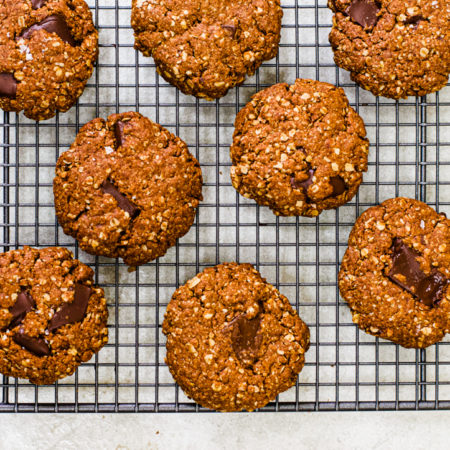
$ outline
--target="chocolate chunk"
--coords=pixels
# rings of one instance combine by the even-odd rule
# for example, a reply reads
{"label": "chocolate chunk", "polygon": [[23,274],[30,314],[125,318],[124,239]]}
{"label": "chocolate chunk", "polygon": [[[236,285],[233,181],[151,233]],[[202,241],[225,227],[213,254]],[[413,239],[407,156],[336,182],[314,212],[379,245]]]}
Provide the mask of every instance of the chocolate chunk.
{"label": "chocolate chunk", "polygon": [[424,20],[424,18],[420,15],[414,15],[416,16],[412,16],[406,19],[404,22],[405,25],[413,25],[413,29],[417,29],[419,25],[420,21]]}
{"label": "chocolate chunk", "polygon": [[124,142],[124,122],[120,121],[117,121],[114,125],[114,129],[116,142],[116,146],[118,147],[123,146]]}
{"label": "chocolate chunk", "polygon": [[331,184],[333,188],[333,192],[332,196],[336,196],[340,195],[345,192],[346,188],[345,182],[341,176],[332,176],[334,177],[330,177],[330,184]]}
{"label": "chocolate chunk", "polygon": [[42,7],[46,4],[47,0],[31,0],[32,8],[34,9],[38,9]]}
{"label": "chocolate chunk", "polygon": [[140,212],[139,208],[133,203],[114,186],[111,181],[107,179],[102,183],[101,188],[104,193],[112,195],[117,201],[118,205],[121,209],[129,214],[132,219],[138,216]]}
{"label": "chocolate chunk", "polygon": [[64,304],[54,315],[51,320],[48,327],[49,331],[53,331],[58,328],[67,324],[78,322],[80,322],[85,316],[88,304],[92,291],[91,287],[77,283],[75,287],[75,293],[73,302]]}
{"label": "chocolate chunk", "polygon": [[22,333],[18,333],[13,336],[13,340],[19,345],[39,357],[43,356],[47,356],[51,354],[50,348],[44,340],[45,339],[31,337],[26,335]]}
{"label": "chocolate chunk", "polygon": [[234,38],[236,34],[236,27],[233,25],[221,25],[221,27],[225,30],[230,32],[232,38],[234,39]]}
{"label": "chocolate chunk", "polygon": [[[404,244],[403,240],[399,238],[395,238],[392,247],[392,267],[388,275],[391,280],[409,292],[414,294],[415,289],[417,285],[424,276],[417,258],[420,256],[418,252]],[[397,276],[397,274],[401,276],[402,282]]]}
{"label": "chocolate chunk", "polygon": [[14,74],[8,73],[0,73],[0,96],[2,96],[10,98],[15,98],[16,96],[17,88],[17,84],[18,84],[13,75]]}
{"label": "chocolate chunk", "polygon": [[426,305],[431,307],[436,304],[440,301],[449,281],[445,277],[441,272],[435,270],[428,276],[427,276],[420,281],[417,287],[416,296]]}
{"label": "chocolate chunk", "polygon": [[295,189],[303,188],[307,196],[307,191],[309,187],[313,182],[313,178],[315,171],[315,169],[309,169],[308,172],[309,178],[301,182],[297,182],[294,176],[291,176],[290,183],[291,181],[291,186]]}
{"label": "chocolate chunk", "polygon": [[35,301],[27,291],[23,291],[18,294],[17,299],[15,303],[9,310],[13,317],[8,327],[10,329],[12,329],[21,323],[25,317],[28,312],[32,310],[35,306]]}
{"label": "chocolate chunk", "polygon": [[354,0],[351,4],[344,12],[349,15],[353,21],[359,24],[364,28],[369,27],[373,27],[376,23],[378,19],[377,13],[381,10],[374,0]]}
{"label": "chocolate chunk", "polygon": [[426,275],[421,269],[417,258],[420,256],[418,252],[404,244],[403,240],[399,238],[395,238],[392,247],[392,267],[388,274],[389,279],[419,299],[421,302],[430,307],[439,302],[448,283],[448,281],[442,273],[434,269],[430,275]]}
{"label": "chocolate chunk", "polygon": [[261,345],[262,341],[262,335],[258,333],[260,327],[261,319],[262,319],[260,315],[252,319],[248,319],[243,315],[239,315],[234,321],[231,336],[233,350],[237,357],[242,361],[254,360]]}
{"label": "chocolate chunk", "polygon": [[20,37],[27,39],[31,38],[32,33],[39,30],[43,29],[50,33],[56,33],[61,39],[63,41],[73,46],[77,44],[73,37],[64,17],[58,14],[49,16],[40,22],[26,29],[21,33]]}
{"label": "chocolate chunk", "polygon": [[[307,197],[308,197],[308,190],[309,186],[313,183],[313,177],[315,173],[315,169],[308,169],[309,178],[302,182],[297,182],[294,176],[291,176],[290,183],[291,181],[291,186],[295,189],[303,188]],[[335,177],[330,177],[330,183],[333,188],[333,192],[330,196],[337,196],[342,194],[346,190],[346,186],[345,182],[342,177],[338,176],[333,176]]]}

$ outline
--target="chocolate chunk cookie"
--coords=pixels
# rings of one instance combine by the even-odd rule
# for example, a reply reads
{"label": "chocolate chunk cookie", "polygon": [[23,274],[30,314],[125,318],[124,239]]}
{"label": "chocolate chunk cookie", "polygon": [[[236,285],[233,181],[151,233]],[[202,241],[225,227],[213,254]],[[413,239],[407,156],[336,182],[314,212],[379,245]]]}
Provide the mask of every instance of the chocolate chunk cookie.
{"label": "chocolate chunk cookie", "polygon": [[226,263],[206,269],[177,290],[169,303],[163,324],[163,331],[167,338],[167,350],[166,361],[174,378],[187,395],[204,407],[221,411],[253,410],[264,406],[282,392],[293,386],[304,364],[304,355],[309,346],[309,329],[289,304],[288,299],[282,295],[249,264]]}
{"label": "chocolate chunk cookie", "polygon": [[75,259],[67,249],[57,247],[40,249],[25,248],[0,254],[0,373],[9,376],[25,378],[36,384],[50,384],[73,373],[81,363],[87,361],[106,344],[108,338],[107,321],[108,312],[103,290],[93,284],[93,270]]}
{"label": "chocolate chunk cookie", "polygon": [[275,214],[285,216],[299,215],[315,217],[324,209],[335,208],[349,201],[355,195],[362,180],[362,175],[367,169],[368,142],[363,121],[350,106],[343,90],[327,83],[298,79],[294,85],[276,84],[254,95],[251,101],[237,115],[231,153],[232,162],[231,177],[233,186],[245,197],[254,199],[258,204],[270,207]]}
{"label": "chocolate chunk cookie", "polygon": [[450,292],[449,288],[450,268],[450,220],[443,214],[439,214],[424,203],[406,198],[395,198],[387,201],[364,212],[357,221],[350,235],[348,249],[344,257],[339,275],[339,284],[341,295],[348,303],[351,309],[354,322],[363,330],[370,334],[391,340],[405,347],[423,348],[439,341],[450,331]]}
{"label": "chocolate chunk cookie", "polygon": [[450,71],[450,9],[448,0],[329,0],[328,5],[334,11],[333,26],[329,39],[334,51],[334,58],[337,65],[351,72],[351,78],[361,86],[374,94],[397,99],[409,96],[421,96],[441,89],[447,82]]}
{"label": "chocolate chunk cookie", "polygon": [[165,254],[168,248],[174,245],[177,239],[187,233],[194,220],[197,206],[202,198],[202,176],[199,163],[189,152],[185,143],[167,130],[136,112],[110,115],[106,121],[100,118],[94,119],[82,128],[70,149],[61,155],[57,163],[54,190],[56,214],[65,233],[77,239],[81,248],[91,254],[122,258],[127,265],[136,266],[147,262]]}
{"label": "chocolate chunk cookie", "polygon": [[263,61],[276,57],[280,38],[282,11],[279,0],[253,0],[249,3],[238,0],[191,0],[187,1],[159,0],[133,0],[132,9],[132,26],[135,32],[135,48],[141,51],[146,56],[153,56],[159,73],[169,82],[185,93],[208,99],[221,98],[231,88],[242,83],[247,75],[252,75]]}
{"label": "chocolate chunk cookie", "polygon": [[25,116],[35,120],[43,120],[53,117],[57,111],[65,112],[71,107],[82,93],[86,83],[92,73],[98,50],[98,35],[92,21],[92,16],[88,6],[83,0],[1,0],[0,8],[0,107],[7,111],[24,111]]}

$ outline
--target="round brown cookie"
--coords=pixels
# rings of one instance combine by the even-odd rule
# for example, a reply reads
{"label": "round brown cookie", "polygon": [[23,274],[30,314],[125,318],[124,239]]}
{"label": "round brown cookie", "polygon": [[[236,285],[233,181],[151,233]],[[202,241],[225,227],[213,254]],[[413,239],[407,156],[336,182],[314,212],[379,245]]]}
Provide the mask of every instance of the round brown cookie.
{"label": "round brown cookie", "polygon": [[184,392],[202,406],[221,411],[253,410],[264,406],[282,392],[293,386],[304,364],[304,355],[309,346],[309,329],[290,305],[288,299],[269,283],[249,264],[227,263],[208,268],[190,280],[175,292],[167,308],[163,325],[163,331],[167,337],[166,350],[166,361],[173,376]]}
{"label": "round brown cookie", "polygon": [[94,119],[82,128],[70,150],[62,154],[57,163],[54,187],[56,215],[65,233],[76,238],[82,249],[91,254],[122,258],[127,265],[136,266],[147,262],[165,254],[168,248],[174,245],[177,239],[187,233],[194,220],[197,206],[202,198],[202,176],[199,163],[189,152],[185,143],[167,130],[136,112],[110,115],[106,121],[100,118]]}
{"label": "round brown cookie", "polygon": [[444,214],[439,214],[424,203],[406,198],[394,198],[365,211],[356,222],[349,239],[349,246],[344,257],[339,275],[339,284],[341,295],[348,303],[351,309],[354,322],[363,330],[370,334],[391,340],[405,347],[423,348],[441,340],[450,329],[450,292],[448,285],[450,274],[450,222]]}
{"label": "round brown cookie", "polygon": [[190,0],[184,1],[162,0],[133,0],[132,9],[132,26],[135,32],[135,48],[141,51],[146,56],[153,56],[158,72],[169,82],[185,93],[208,99],[221,98],[231,88],[242,83],[247,75],[252,75],[263,61],[276,57],[280,38],[282,11],[279,0],[253,0],[249,3],[238,0]]}
{"label": "round brown cookie", "polygon": [[450,70],[450,8],[448,0],[329,0],[328,5],[334,11],[333,26],[329,39],[334,51],[334,58],[337,65],[351,72],[351,78],[361,86],[374,94],[397,99],[409,96],[421,96],[439,90],[446,84]]}
{"label": "round brown cookie", "polygon": [[22,249],[0,254],[0,374],[28,379],[34,384],[50,384],[73,373],[81,363],[87,361],[106,344],[108,337],[107,322],[108,312],[103,290],[93,284],[93,270],[74,258],[67,249],[57,247],[40,249],[25,247]]}
{"label": "round brown cookie", "polygon": [[98,35],[92,21],[92,16],[88,6],[83,0],[1,0],[0,7],[0,107],[7,111],[24,111],[25,116],[35,120],[49,119],[58,111],[65,112],[71,107],[82,93],[86,83],[92,73],[98,50]]}
{"label": "round brown cookie", "polygon": [[343,90],[330,84],[311,80],[297,79],[294,85],[276,84],[254,95],[251,101],[237,115],[231,151],[232,164],[231,177],[233,186],[245,197],[254,199],[258,204],[270,207],[276,215],[290,216],[295,215],[316,216],[324,209],[335,208],[347,202],[355,195],[362,180],[362,172],[367,171],[368,142],[363,121],[350,106]]}

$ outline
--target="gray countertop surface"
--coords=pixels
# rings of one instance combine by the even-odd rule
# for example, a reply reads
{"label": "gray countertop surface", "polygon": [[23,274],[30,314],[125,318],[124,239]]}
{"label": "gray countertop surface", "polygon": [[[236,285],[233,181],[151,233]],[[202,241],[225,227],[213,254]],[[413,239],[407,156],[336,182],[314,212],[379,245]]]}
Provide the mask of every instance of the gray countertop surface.
{"label": "gray countertop surface", "polygon": [[124,414],[116,415],[90,414],[42,415],[34,414],[2,415],[0,425],[0,450],[29,449],[184,449],[264,449],[274,448],[285,449],[291,447],[306,449],[333,449],[337,448],[354,449],[433,449],[448,448],[448,427],[450,412],[364,412],[332,413],[269,413],[225,414]]}

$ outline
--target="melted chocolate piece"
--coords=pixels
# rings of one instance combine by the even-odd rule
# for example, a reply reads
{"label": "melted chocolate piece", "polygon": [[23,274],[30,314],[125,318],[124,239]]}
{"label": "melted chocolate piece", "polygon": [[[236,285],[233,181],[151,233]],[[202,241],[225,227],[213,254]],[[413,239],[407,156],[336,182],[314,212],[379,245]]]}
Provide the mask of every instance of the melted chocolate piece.
{"label": "melted chocolate piece", "polygon": [[294,176],[291,176],[290,183],[291,181],[291,186],[295,189],[303,188],[305,190],[305,194],[307,195],[307,191],[309,187],[313,182],[313,178],[315,171],[315,169],[309,169],[308,172],[309,178],[301,182],[297,182]]}
{"label": "melted chocolate piece", "polygon": [[416,24],[425,19],[420,15],[416,15],[408,18],[403,22],[406,24]]}
{"label": "melted chocolate piece", "polygon": [[18,294],[17,299],[15,303],[9,310],[9,311],[13,316],[12,320],[8,326],[9,329],[12,329],[18,325],[21,324],[27,313],[32,310],[35,306],[35,301],[27,291],[23,291]]}
{"label": "melted chocolate piece", "polygon": [[132,219],[138,216],[141,210],[133,203],[114,186],[108,178],[102,183],[101,188],[104,193],[112,195],[117,201],[118,205],[121,209],[129,214]]}
{"label": "melted chocolate piece", "polygon": [[[389,279],[417,298],[427,306],[431,307],[439,302],[449,281],[445,277],[440,271],[433,270],[430,275],[426,275],[421,269],[417,258],[420,256],[418,252],[404,244],[403,240],[399,238],[395,238],[392,247],[392,259],[393,263],[388,275]],[[397,278],[400,274],[401,279]]]}
{"label": "melted chocolate piece", "polygon": [[232,38],[234,39],[234,38],[236,34],[236,27],[233,25],[221,25],[221,27],[225,30],[230,32]]}
{"label": "melted chocolate piece", "polygon": [[116,142],[116,147],[118,147],[123,146],[124,142],[124,122],[121,121],[117,121],[114,125],[114,130]]}
{"label": "melted chocolate piece", "polygon": [[61,40],[71,45],[72,46],[76,46],[77,44],[73,37],[64,17],[58,14],[49,16],[40,22],[26,29],[21,33],[20,37],[27,39],[31,38],[32,33],[39,30],[43,29],[50,33],[55,33],[59,36]]}
{"label": "melted chocolate piece", "polygon": [[51,320],[48,327],[49,331],[53,331],[58,328],[67,324],[78,322],[80,322],[85,316],[88,304],[92,291],[91,287],[77,283],[75,287],[75,293],[73,302],[64,304],[54,315]]}
{"label": "melted chocolate piece", "polygon": [[412,29],[417,29],[419,25],[420,21],[425,20],[421,15],[415,15],[417,16],[412,16],[406,19],[404,22],[405,25],[413,25]]}
{"label": "melted chocolate piece", "polygon": [[[303,188],[307,197],[309,196],[307,194],[309,186],[313,183],[313,177],[315,173],[315,169],[308,169],[309,178],[302,182],[297,182],[294,176],[291,176],[290,180],[291,186],[295,189]],[[340,195],[345,192],[346,188],[345,182],[342,177],[338,176],[333,176],[335,177],[330,177],[330,183],[333,189],[331,196],[336,196]]]}
{"label": "melted chocolate piece", "polygon": [[15,79],[12,73],[0,73],[0,96],[2,96],[10,98],[15,98],[16,96],[17,90],[17,86],[18,82]]}
{"label": "melted chocolate piece", "polygon": [[330,177],[330,183],[333,187],[333,191],[332,196],[336,196],[340,195],[345,192],[346,188],[346,185],[344,179],[340,176],[332,176],[334,177]]}
{"label": "melted chocolate piece", "polygon": [[47,356],[51,354],[50,348],[44,340],[45,339],[31,337],[26,335],[22,333],[18,333],[13,336],[13,340],[19,345],[30,352],[39,357],[43,356]]}
{"label": "melted chocolate piece", "polygon": [[261,319],[262,319],[260,315],[252,319],[248,319],[243,315],[239,315],[234,321],[231,336],[233,350],[238,358],[242,361],[254,360],[261,345],[262,341],[262,335],[258,333],[260,327]]}
{"label": "melted chocolate piece", "polygon": [[32,8],[36,10],[42,7],[46,4],[47,0],[31,0]]}
{"label": "melted chocolate piece", "polygon": [[376,23],[378,19],[377,13],[381,10],[374,0],[354,0],[350,5],[344,12],[349,15],[352,20],[360,25],[364,28],[369,27],[373,27]]}

